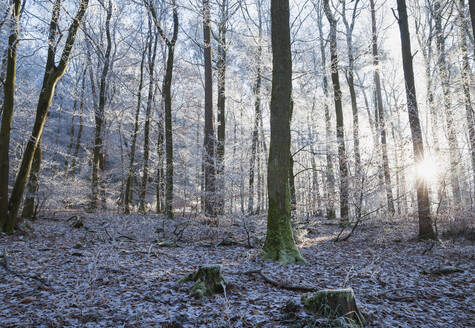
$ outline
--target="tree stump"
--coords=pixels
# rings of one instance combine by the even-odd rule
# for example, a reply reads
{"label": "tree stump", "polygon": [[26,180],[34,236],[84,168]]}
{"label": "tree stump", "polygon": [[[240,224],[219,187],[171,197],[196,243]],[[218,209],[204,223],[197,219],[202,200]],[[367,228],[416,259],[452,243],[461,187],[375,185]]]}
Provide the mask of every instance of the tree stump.
{"label": "tree stump", "polygon": [[337,289],[333,290],[329,289],[321,290],[315,293],[308,295],[302,295],[301,300],[307,312],[314,313],[330,318],[335,318],[342,317],[360,326],[364,326],[364,318],[357,307],[354,293],[351,287],[344,289]]}
{"label": "tree stump", "polygon": [[221,275],[221,269],[220,265],[210,265],[206,266],[202,266],[195,272],[180,280],[179,283],[189,282],[191,281],[196,282],[192,288],[192,294],[200,299],[211,296],[218,293],[223,293],[226,284],[224,280]]}

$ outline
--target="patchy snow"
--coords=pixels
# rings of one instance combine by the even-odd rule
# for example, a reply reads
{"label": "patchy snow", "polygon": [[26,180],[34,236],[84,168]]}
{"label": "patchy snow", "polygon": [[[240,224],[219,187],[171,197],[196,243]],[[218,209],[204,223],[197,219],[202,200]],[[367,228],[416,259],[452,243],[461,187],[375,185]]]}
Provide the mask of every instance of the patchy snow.
{"label": "patchy snow", "polygon": [[[30,224],[33,229],[21,234],[0,236],[0,252],[8,255],[0,259],[0,320],[0,327],[172,327],[178,323],[186,327],[264,327],[287,326],[296,321],[288,319],[281,309],[290,301],[299,304],[301,293],[272,285],[257,274],[246,274],[246,271],[259,270],[266,276],[283,284],[320,288],[350,287],[354,289],[359,307],[367,317],[371,327],[475,327],[475,246],[472,242],[461,239],[442,241],[429,250],[432,242],[418,242],[412,239],[416,227],[415,222],[402,221],[382,226],[368,223],[360,227],[348,241],[333,243],[339,229],[320,218],[307,223],[311,228],[298,246],[309,264],[284,266],[259,260],[260,248],[247,248],[247,236],[238,218],[235,224],[224,222],[218,227],[205,226],[199,218],[168,221],[156,216],[120,215],[113,214],[93,215],[77,213],[85,226],[75,229],[71,225],[76,218],[68,220],[68,215],[40,219]],[[189,295],[192,283],[176,284],[178,280],[204,264],[221,263],[223,276],[228,284],[225,294],[198,301]],[[246,226],[251,231],[252,243],[259,245],[265,232],[265,217],[247,219]],[[443,275],[434,274],[431,270],[444,265],[455,265],[464,271]],[[180,247],[159,247],[158,242],[177,240]],[[302,322],[310,317],[299,308],[296,318]]]}

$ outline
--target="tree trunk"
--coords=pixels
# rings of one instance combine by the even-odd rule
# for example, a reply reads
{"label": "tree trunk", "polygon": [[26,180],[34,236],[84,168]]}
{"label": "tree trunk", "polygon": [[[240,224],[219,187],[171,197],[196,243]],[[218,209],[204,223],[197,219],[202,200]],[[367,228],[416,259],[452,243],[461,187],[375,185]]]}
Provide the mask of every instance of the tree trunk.
{"label": "tree trunk", "polygon": [[149,85],[148,96],[145,116],[144,137],[143,160],[143,170],[142,183],[140,193],[140,212],[145,213],[146,211],[146,195],[147,191],[149,162],[150,146],[150,120],[154,91],[154,74],[156,53],[158,38],[152,31],[152,22],[149,20],[149,36],[148,51]]}
{"label": "tree trunk", "polygon": [[304,260],[295,244],[291,226],[291,220],[289,186],[289,166],[291,135],[290,130],[291,110],[292,74],[292,65],[289,18],[289,0],[271,0],[271,24],[273,61],[272,82],[272,92],[270,108],[271,112],[270,118],[271,132],[271,138],[268,165],[268,185],[269,203],[266,238],[263,250],[263,257],[281,263],[303,262]]}
{"label": "tree trunk", "polygon": [[453,110],[452,112],[450,89],[450,75],[448,65],[446,60],[445,41],[445,37],[442,30],[442,19],[441,15],[443,15],[440,1],[436,0],[434,3],[434,10],[433,12],[435,24],[436,42],[439,60],[438,64],[442,87],[443,98],[445,110],[445,115],[448,132],[449,153],[450,161],[450,169],[451,185],[455,204],[461,204],[461,194],[459,182],[459,164],[460,157],[455,124]]}
{"label": "tree trunk", "polygon": [[[74,97],[73,106],[73,111],[71,117],[70,137],[70,141],[65,155],[66,156],[65,163],[65,171],[69,171],[69,160],[71,156],[71,152],[73,147],[75,134],[75,118],[78,108],[78,85],[81,79],[81,76],[76,76],[76,79],[74,85],[73,93]],[[78,75],[82,73],[81,71],[80,73],[76,75]]]}
{"label": "tree trunk", "polygon": [[342,94],[340,86],[338,67],[338,60],[336,38],[337,29],[336,28],[337,22],[331,12],[328,0],[324,0],[324,11],[330,24],[330,44],[332,80],[334,95],[334,99],[336,115],[336,124],[338,148],[340,179],[340,215],[342,221],[349,221],[349,211],[348,200],[349,196],[348,179],[348,170],[346,156],[344,137],[344,124],[342,104]]}
{"label": "tree trunk", "polygon": [[160,108],[157,127],[157,152],[158,156],[157,173],[156,198],[156,210],[157,214],[163,213],[164,209],[164,176],[165,176],[163,167],[164,155],[164,129],[163,127],[164,115],[162,112],[162,108]]}
{"label": "tree trunk", "polygon": [[[173,219],[173,150],[172,127],[172,108],[171,89],[174,55],[174,44],[168,47],[168,55],[166,71],[164,82],[163,90],[165,109],[165,124],[166,146],[166,183],[165,206],[165,214],[169,219]],[[179,25],[177,21],[175,25]],[[178,31],[178,26],[176,28]]]}
{"label": "tree trunk", "polygon": [[[473,36],[475,39],[475,5],[474,1],[470,0],[468,1],[470,14],[472,29]],[[475,47],[474,50],[475,52]]]}
{"label": "tree trunk", "polygon": [[4,93],[2,117],[0,131],[0,231],[5,231],[4,225],[7,221],[8,215],[8,197],[9,175],[9,156],[10,134],[12,124],[14,105],[14,100],[16,73],[17,53],[18,37],[21,0],[15,0],[13,4],[13,11],[11,15],[10,33],[8,41],[7,62],[6,74],[4,88]]}
{"label": "tree trunk", "polygon": [[[315,117],[315,98],[312,103],[312,109],[308,117],[308,137],[310,141],[310,159],[312,171],[311,194],[311,216],[321,215],[321,205],[320,188],[318,178],[318,173],[316,161],[315,157],[317,156],[314,146],[314,142],[318,142],[317,141],[314,135],[315,125],[313,118]],[[316,133],[315,134],[318,137]]]}
{"label": "tree trunk", "polygon": [[320,48],[322,72],[324,99],[324,110],[326,129],[326,170],[325,174],[326,182],[326,197],[327,201],[326,208],[326,214],[328,219],[333,219],[336,217],[334,201],[335,189],[335,183],[332,148],[331,145],[333,141],[331,130],[331,116],[328,102],[329,96],[328,80],[326,62],[325,44],[324,42],[322,13],[320,9],[317,11],[318,19],[318,24],[320,43]]}
{"label": "tree trunk", "polygon": [[[150,10],[156,27],[167,46],[168,54],[165,73],[162,88],[162,100],[164,105],[165,121],[166,154],[166,182],[165,205],[165,213],[168,219],[173,219],[173,148],[172,113],[172,106],[171,87],[173,75],[174,55],[174,49],[178,34],[179,23],[176,2],[173,0],[172,4],[173,8],[173,34],[172,39],[168,39],[161,27],[157,18],[156,12],[152,2],[150,2]],[[159,196],[159,191],[157,191],[157,210],[158,208]]]}
{"label": "tree trunk", "polygon": [[[357,181],[361,181],[361,158],[359,146],[359,125],[357,101],[354,79],[354,67],[355,61],[353,51],[353,31],[355,23],[359,0],[354,1],[354,5],[351,16],[352,18],[349,23],[346,17],[346,1],[342,0],[343,7],[342,14],[343,22],[345,26],[346,34],[346,40],[348,51],[348,71],[346,76],[350,94],[351,103],[353,118],[353,139],[355,158],[355,173]],[[357,208],[357,212],[359,212],[360,208]],[[357,213],[358,218],[360,213]]]}
{"label": "tree trunk", "polygon": [[142,53],[140,68],[139,79],[139,84],[137,94],[137,105],[135,113],[134,122],[134,129],[130,139],[132,139],[129,158],[129,168],[127,178],[125,191],[124,208],[125,213],[130,213],[130,206],[132,195],[132,183],[134,175],[134,167],[136,147],[138,132],[139,119],[141,104],[142,93],[143,83],[143,76],[145,60],[147,49],[145,46]]}
{"label": "tree trunk", "polygon": [[226,99],[225,95],[226,65],[227,65],[226,60],[227,48],[226,39],[228,12],[228,0],[221,0],[220,7],[220,11],[221,15],[218,27],[218,43],[217,74],[218,91],[217,112],[217,133],[216,166],[216,186],[217,190],[216,199],[216,210],[218,214],[223,214],[224,210],[225,181],[224,172],[225,139],[225,130],[226,122],[225,109]]}
{"label": "tree trunk", "polygon": [[42,157],[41,138],[36,149],[34,156],[31,171],[29,176],[29,180],[27,184],[27,191],[24,203],[23,205],[22,218],[34,219],[36,215],[35,204],[35,199],[37,199],[37,193],[39,188],[39,184],[40,170]]}
{"label": "tree trunk", "polygon": [[257,72],[255,85],[254,89],[255,101],[255,110],[254,125],[252,135],[251,155],[250,159],[249,182],[248,214],[253,214],[254,210],[254,184],[256,160],[259,138],[258,134],[260,117],[261,117],[261,102],[260,93],[262,77],[261,76],[261,62],[260,58],[262,51],[261,45],[259,43],[258,48],[257,59]]}
{"label": "tree trunk", "polygon": [[79,151],[80,147],[81,140],[83,128],[83,116],[84,112],[85,94],[85,88],[86,72],[87,68],[85,68],[83,72],[82,77],[81,93],[80,97],[81,97],[79,108],[80,113],[79,114],[79,125],[78,132],[76,138],[75,147],[71,165],[70,170],[72,176],[74,176],[76,172],[76,164],[78,160]]}
{"label": "tree trunk", "polygon": [[[0,85],[1,83],[4,88],[6,81],[7,65],[8,60],[9,48],[6,48],[4,52],[0,66]],[[0,114],[4,113],[3,112],[3,111],[4,89],[0,94]]]}
{"label": "tree trunk", "polygon": [[[459,38],[459,47],[461,58],[461,66],[462,84],[464,99],[470,147],[471,162],[472,166],[473,190],[475,190],[475,122],[471,100],[470,84],[472,75],[468,54],[468,50],[464,26],[466,20],[464,12],[464,0],[459,0],[459,22],[458,26]],[[470,3],[474,1],[469,1]]]}
{"label": "tree trunk", "polygon": [[102,130],[104,122],[106,95],[106,82],[110,64],[110,58],[112,43],[110,31],[110,23],[112,15],[112,0],[109,0],[109,4],[106,10],[107,13],[105,25],[107,44],[104,57],[104,63],[100,81],[99,101],[99,105],[95,112],[95,132],[93,153],[92,174],[92,190],[90,208],[93,211],[97,209],[97,205],[99,190],[99,170],[103,168],[103,162],[104,158],[103,149],[103,132]]}
{"label": "tree trunk", "polygon": [[212,217],[216,217],[216,192],[215,147],[213,104],[212,100],[213,96],[212,85],[212,67],[210,29],[210,9],[209,0],[203,0],[203,25],[204,47],[205,94],[205,115],[204,138],[204,153],[203,157],[204,165],[204,173],[205,187],[204,198],[205,214]]}
{"label": "tree trunk", "polygon": [[57,66],[54,62],[56,53],[55,42],[57,30],[57,24],[59,17],[61,2],[60,0],[56,0],[53,6],[53,13],[50,25],[48,55],[43,82],[39,98],[35,120],[31,135],[27,143],[8,204],[8,219],[4,226],[4,231],[11,233],[17,221],[17,216],[26,184],[31,168],[35,151],[42,134],[53,95],[57,83],[64,74],[66,70],[74,43],[76,35],[88,5],[89,0],[81,0],[78,10],[70,26],[64,48]]}
{"label": "tree trunk", "polygon": [[[417,103],[416,92],[414,80],[413,61],[410,42],[410,38],[406,5],[405,0],[397,0],[397,7],[399,16],[398,21],[400,31],[403,66],[405,81],[406,92],[409,120],[413,146],[413,150],[416,164],[424,160],[424,150],[422,134],[419,118]],[[432,225],[432,220],[430,214],[430,204],[427,183],[422,177],[416,176],[417,199],[419,222],[419,237],[423,239],[435,239],[436,237]]]}
{"label": "tree trunk", "polygon": [[391,180],[387,148],[386,125],[382,96],[380,76],[379,65],[379,56],[376,25],[376,13],[374,0],[370,0],[372,27],[372,49],[374,72],[374,78],[376,94],[376,99],[378,118],[380,125],[381,147],[385,185],[388,209],[391,215],[395,213],[393,197]]}

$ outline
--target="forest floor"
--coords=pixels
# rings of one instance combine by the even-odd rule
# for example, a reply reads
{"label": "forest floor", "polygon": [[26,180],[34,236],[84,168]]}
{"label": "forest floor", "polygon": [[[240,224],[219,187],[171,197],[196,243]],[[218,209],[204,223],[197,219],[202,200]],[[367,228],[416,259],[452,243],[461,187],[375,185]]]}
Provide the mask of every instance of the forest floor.
{"label": "forest floor", "polygon": [[[260,260],[259,255],[265,235],[265,217],[222,219],[218,228],[206,224],[198,217],[178,218],[171,222],[157,216],[72,213],[58,213],[28,223],[30,228],[11,236],[0,234],[0,327],[286,327],[329,327],[328,322],[305,313],[299,301],[303,291],[289,289],[319,289],[349,287],[354,289],[358,305],[372,327],[475,327],[475,242],[462,237],[443,238],[438,242],[419,242],[414,238],[417,227],[415,219],[364,222],[347,241],[333,242],[340,229],[330,221],[320,218],[313,218],[302,224],[308,229],[298,231],[298,245],[308,264],[283,266]],[[202,300],[190,296],[191,283],[177,284],[178,280],[197,269],[201,264],[221,264],[223,276],[227,283],[226,293]],[[459,272],[443,273],[443,266],[454,266]],[[248,273],[259,269],[262,275]]]}

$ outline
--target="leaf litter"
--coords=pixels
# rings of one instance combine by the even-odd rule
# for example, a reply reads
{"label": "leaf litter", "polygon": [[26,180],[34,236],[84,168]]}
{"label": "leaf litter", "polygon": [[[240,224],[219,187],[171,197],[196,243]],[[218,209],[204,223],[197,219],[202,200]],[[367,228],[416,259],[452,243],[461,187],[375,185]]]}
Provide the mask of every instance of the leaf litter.
{"label": "leaf litter", "polygon": [[[304,313],[300,303],[301,291],[286,287],[300,287],[304,290],[349,287],[354,289],[359,307],[367,318],[369,327],[475,327],[475,243],[462,239],[442,240],[431,247],[430,242],[418,242],[412,238],[417,224],[408,219],[382,226],[378,222],[364,224],[348,241],[332,242],[340,230],[323,218],[310,219],[304,226],[311,226],[298,239],[301,252],[307,261],[306,265],[281,265],[260,260],[259,255],[265,233],[265,217],[222,219],[218,227],[207,225],[200,219],[180,218],[172,221],[156,216],[78,213],[73,221],[66,217],[44,218],[28,224],[32,228],[11,236],[0,235],[0,251],[2,255],[0,269],[0,327],[284,327],[319,326],[319,319]],[[227,285],[225,293],[202,300],[190,296],[191,283],[177,284],[178,280],[205,264],[220,264]],[[447,274],[436,274],[436,269],[457,268]],[[295,313],[291,316],[284,312],[291,307]]]}

